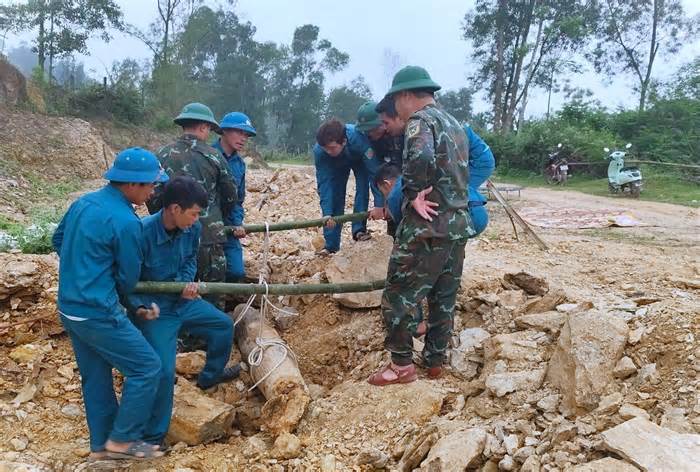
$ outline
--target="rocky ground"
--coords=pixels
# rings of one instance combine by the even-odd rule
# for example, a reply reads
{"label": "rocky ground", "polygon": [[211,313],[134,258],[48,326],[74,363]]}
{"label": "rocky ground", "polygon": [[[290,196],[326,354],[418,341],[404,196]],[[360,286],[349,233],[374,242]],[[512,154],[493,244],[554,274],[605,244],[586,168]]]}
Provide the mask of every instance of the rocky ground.
{"label": "rocky ground", "polygon": [[[383,331],[376,293],[360,297],[303,296],[274,299],[278,305],[295,308],[300,316],[277,324],[283,337],[295,353],[312,400],[295,432],[276,436],[261,430],[263,397],[245,392],[250,376],[206,394],[233,407],[235,414],[226,436],[208,444],[190,446],[180,441],[164,459],[141,463],[86,465],[87,435],[78,374],[68,340],[56,320],[56,257],[0,254],[0,470],[226,470],[281,471],[386,470],[661,471],[700,470],[700,252],[700,214],[691,208],[530,188],[512,202],[515,207],[545,207],[625,208],[652,227],[587,230],[536,230],[552,249],[543,253],[527,239],[514,240],[509,220],[495,201],[487,205],[493,222],[482,236],[468,245],[447,375],[435,382],[422,377],[413,384],[375,388],[364,379],[387,359],[382,347]],[[345,227],[343,253],[323,260],[313,254],[323,243],[318,229],[272,234],[268,261],[262,260],[263,236],[247,237],[246,256],[251,280],[264,268],[273,282],[321,282],[331,279],[365,279],[384,272],[389,244],[381,235],[384,223],[371,223],[376,243],[352,243]],[[250,172],[248,194],[248,223],[318,217],[314,176],[308,168]],[[193,372],[181,361],[181,383]]]}

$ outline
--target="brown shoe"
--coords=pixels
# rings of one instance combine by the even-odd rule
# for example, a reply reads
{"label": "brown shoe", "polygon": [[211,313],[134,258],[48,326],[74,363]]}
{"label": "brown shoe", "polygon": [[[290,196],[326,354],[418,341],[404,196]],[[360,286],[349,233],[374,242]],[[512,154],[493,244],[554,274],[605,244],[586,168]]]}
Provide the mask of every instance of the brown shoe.
{"label": "brown shoe", "polygon": [[[412,364],[404,368],[400,368],[391,363],[389,364],[373,374],[368,379],[369,383],[376,386],[382,386],[400,383],[409,383],[417,380],[417,373],[414,365]],[[391,371],[395,375],[390,375]]]}
{"label": "brown shoe", "polygon": [[431,367],[427,369],[427,375],[429,379],[437,379],[441,377],[443,372],[443,370],[441,366],[437,366],[435,367]]}

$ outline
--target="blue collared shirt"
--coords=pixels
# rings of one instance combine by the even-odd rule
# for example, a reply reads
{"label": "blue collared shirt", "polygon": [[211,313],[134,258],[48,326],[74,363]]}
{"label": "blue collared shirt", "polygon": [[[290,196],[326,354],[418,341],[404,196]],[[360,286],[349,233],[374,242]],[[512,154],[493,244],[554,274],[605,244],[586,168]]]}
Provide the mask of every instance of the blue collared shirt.
{"label": "blue collared shirt", "polygon": [[238,195],[238,200],[228,215],[224,215],[224,221],[226,225],[240,226],[243,225],[244,215],[243,203],[245,198],[245,183],[246,165],[242,157],[237,153],[227,155],[224,151],[219,138],[212,146],[222,154],[228,164],[229,169],[237,188]]}
{"label": "blue collared shirt", "polygon": [[[347,176],[351,168],[359,166],[366,167],[366,160],[370,159],[372,155],[369,140],[366,136],[357,130],[353,124],[345,124],[347,143],[339,156],[330,157],[317,142],[313,149],[318,193],[323,216],[332,216],[332,210],[336,176]],[[365,185],[356,182],[357,190],[367,194],[364,198],[368,201],[369,187],[369,179],[366,183],[367,190],[364,190]]]}
{"label": "blue collared shirt", "polygon": [[[167,231],[163,223],[162,210],[143,219],[143,263],[140,280],[153,281],[193,282],[197,271],[197,255],[200,239],[201,225],[198,220],[192,227],[182,230]],[[130,298],[130,303],[133,307],[144,306],[148,307],[153,301],[161,306],[170,303],[177,303],[181,296],[174,294],[132,294]]]}
{"label": "blue collared shirt", "polygon": [[139,279],[142,260],[142,224],[132,205],[118,188],[109,184],[100,190],[84,195],[71,205],[59,224],[52,238],[53,245],[60,258],[59,273],[58,310],[68,316],[91,319],[115,317],[125,312],[119,301],[127,304],[126,295],[132,290]]}

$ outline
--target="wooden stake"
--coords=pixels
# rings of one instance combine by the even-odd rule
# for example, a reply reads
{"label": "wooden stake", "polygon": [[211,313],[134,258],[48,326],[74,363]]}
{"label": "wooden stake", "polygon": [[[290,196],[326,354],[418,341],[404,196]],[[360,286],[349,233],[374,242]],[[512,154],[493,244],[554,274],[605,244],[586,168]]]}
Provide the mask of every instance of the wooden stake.
{"label": "wooden stake", "polygon": [[526,233],[532,237],[536,243],[543,251],[547,251],[549,249],[547,245],[517,213],[510,205],[494,185],[492,181],[487,180],[486,184],[488,189],[491,191],[498,201],[504,208],[509,217],[520,225]]}

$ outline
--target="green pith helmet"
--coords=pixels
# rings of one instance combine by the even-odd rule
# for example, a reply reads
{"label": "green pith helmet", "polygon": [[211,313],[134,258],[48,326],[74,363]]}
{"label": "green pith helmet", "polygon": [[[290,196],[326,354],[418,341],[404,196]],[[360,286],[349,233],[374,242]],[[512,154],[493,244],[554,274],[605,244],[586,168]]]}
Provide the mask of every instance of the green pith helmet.
{"label": "green pith helmet", "polygon": [[440,90],[441,86],[432,80],[429,74],[424,68],[417,66],[406,66],[396,73],[392,81],[392,86],[386,95],[391,95],[401,91],[419,89],[426,89],[434,91]]}
{"label": "green pith helmet", "polygon": [[172,121],[181,126],[183,121],[188,120],[194,120],[208,123],[212,125],[214,131],[219,130],[219,125],[209,107],[201,103],[193,102],[195,103],[190,103],[184,106],[180,114]]}
{"label": "green pith helmet", "polygon": [[358,107],[356,127],[360,132],[367,132],[381,125],[382,123],[376,110],[377,103],[373,101],[369,101]]}

